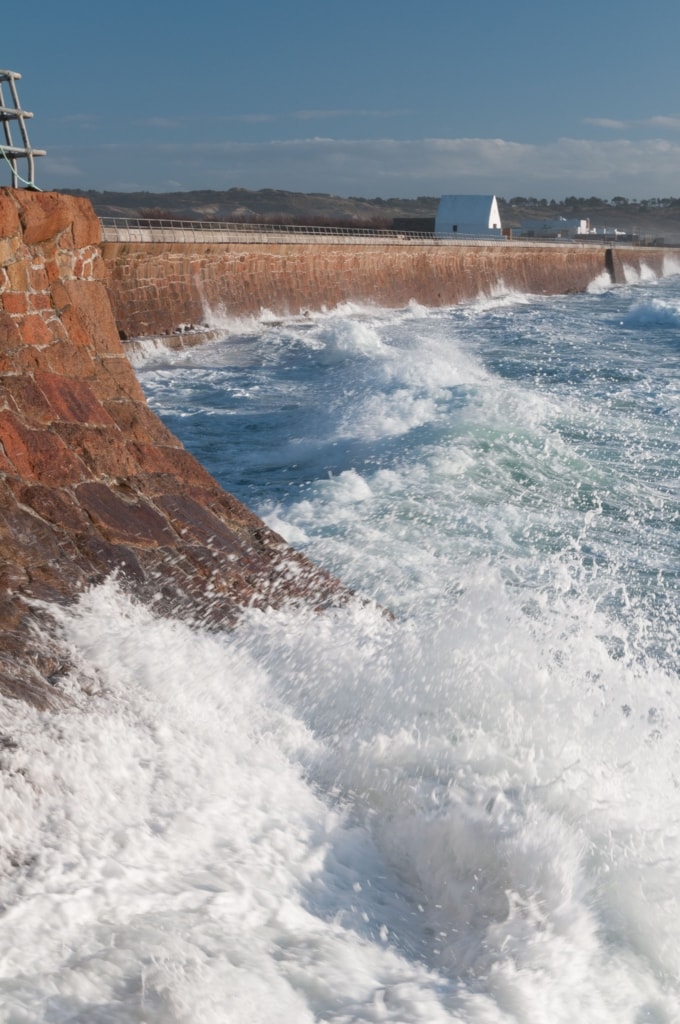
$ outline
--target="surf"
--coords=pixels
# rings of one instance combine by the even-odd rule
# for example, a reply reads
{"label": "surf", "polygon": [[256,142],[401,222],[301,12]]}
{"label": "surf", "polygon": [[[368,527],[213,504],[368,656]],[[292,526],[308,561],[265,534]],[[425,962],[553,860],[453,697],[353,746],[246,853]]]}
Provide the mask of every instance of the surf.
{"label": "surf", "polygon": [[7,1021],[56,1018],[178,1021],[418,1020],[475,1022],[672,1021],[678,1004],[678,729],[677,540],[678,360],[674,337],[678,282],[670,277],[569,297],[509,297],[439,310],[342,309],[274,323],[234,325],[224,340],[178,353],[153,352],[137,369],[151,405],[215,475],[289,540],[355,588],[363,599],[320,615],[300,608],[245,612],[235,631],[207,631],[135,605],[113,579],[83,595],[76,607],[52,609],[52,622],[78,670],[63,683],[70,702],[54,713],[6,704],[1,725],[3,848],[2,998]]}

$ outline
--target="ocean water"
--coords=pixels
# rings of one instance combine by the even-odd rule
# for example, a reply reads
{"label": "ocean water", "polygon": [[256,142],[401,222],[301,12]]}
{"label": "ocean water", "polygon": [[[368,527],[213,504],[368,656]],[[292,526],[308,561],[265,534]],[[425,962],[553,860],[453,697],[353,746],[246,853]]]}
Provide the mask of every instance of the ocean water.
{"label": "ocean water", "polygon": [[179,354],[151,348],[135,358],[149,403],[217,478],[280,533],[357,590],[363,599],[321,615],[304,610],[248,611],[235,632],[211,635],[138,607],[112,581],[84,595],[77,608],[55,611],[55,623],[88,683],[86,692],[71,683],[73,706],[47,715],[13,704],[0,709],[0,1022],[104,1024],[311,1024],[316,1021],[492,1024],[669,1024],[680,1020],[680,715],[678,602],[680,577],[680,267],[668,262],[666,277],[645,273],[616,288],[598,279],[584,296],[538,297],[503,292],[452,309],[345,307],[307,316],[236,321],[212,311],[226,338]]}

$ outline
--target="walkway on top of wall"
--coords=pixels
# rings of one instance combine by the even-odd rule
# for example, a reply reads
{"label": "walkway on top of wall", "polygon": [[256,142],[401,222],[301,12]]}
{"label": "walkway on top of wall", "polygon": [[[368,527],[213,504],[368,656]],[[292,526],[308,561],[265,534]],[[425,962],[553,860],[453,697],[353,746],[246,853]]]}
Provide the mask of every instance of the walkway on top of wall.
{"label": "walkway on top of wall", "polygon": [[567,245],[585,249],[608,248],[614,244],[612,240],[532,239],[458,234],[454,237],[437,236],[431,233],[394,231],[390,229],[289,225],[249,224],[172,220],[158,220],[100,217],[103,242],[220,244],[293,243],[407,245],[446,247],[453,246],[503,246],[538,247]]}

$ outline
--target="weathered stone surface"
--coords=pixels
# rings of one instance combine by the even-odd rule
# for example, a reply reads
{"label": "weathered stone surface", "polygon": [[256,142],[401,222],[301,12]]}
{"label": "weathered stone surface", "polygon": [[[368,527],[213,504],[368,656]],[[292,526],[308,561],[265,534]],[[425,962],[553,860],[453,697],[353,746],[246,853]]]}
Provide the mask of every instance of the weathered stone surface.
{"label": "weathered stone surface", "polygon": [[[19,216],[23,230],[23,240],[25,245],[34,245],[53,238],[62,232],[74,222],[74,207],[73,202],[69,197],[51,192],[32,193],[30,202],[17,203]],[[3,226],[3,236],[7,232]]]}
{"label": "weathered stone surface", "polygon": [[147,442],[174,447],[180,447],[180,443],[170,431],[154,413],[145,405],[116,400],[104,400],[103,407],[114,422],[129,441]]}
{"label": "weathered stone surface", "polygon": [[34,376],[35,382],[46,399],[52,412],[52,419],[63,420],[67,422],[113,426],[113,421],[101,404],[90,385],[86,381],[75,379],[67,375],[61,375],[45,370],[37,370]]}
{"label": "weathered stone surface", "polygon": [[44,347],[50,344],[53,337],[49,322],[40,313],[33,313],[23,316],[28,310],[24,309],[20,305],[14,302],[16,295],[7,295],[4,300],[4,307],[7,312],[21,316],[20,329],[22,341],[26,344]]}
{"label": "weathered stone surface", "polygon": [[141,408],[144,402],[143,392],[136,377],[130,380],[129,365],[124,354],[115,354],[111,357],[105,354],[98,358],[96,384],[98,393],[103,402],[114,399],[128,402],[132,399],[136,403],[134,408]]}
{"label": "weathered stone surface", "polygon": [[[7,262],[0,269],[0,695],[23,698],[46,707],[59,702],[59,677],[67,656],[47,629],[39,636],[34,628],[40,617],[33,601],[71,601],[83,588],[113,572],[141,599],[153,599],[154,607],[191,616],[209,624],[232,624],[244,605],[303,598],[319,605],[343,595],[338,583],[295,552],[219,486],[151,412],[122,347],[103,280],[105,266],[98,251],[99,223],[88,202],[63,196],[4,189],[0,191],[0,241],[11,241],[0,253]],[[298,566],[295,574],[287,571],[287,558]]]}
{"label": "weathered stone surface", "polygon": [[63,338],[57,331],[55,337],[49,347],[40,353],[40,358],[33,361],[33,370],[26,361],[27,353],[24,349],[17,361],[19,367],[24,371],[45,369],[72,379],[91,382],[95,387],[99,387],[99,376],[101,372],[101,366],[91,350],[82,346],[72,344],[64,332]]}
{"label": "weathered stone surface", "polygon": [[73,217],[71,221],[73,244],[76,251],[100,244],[101,238],[101,227],[99,219],[91,204],[81,204],[78,210],[78,215]]}
{"label": "weathered stone surface", "polygon": [[136,473],[136,464],[125,446],[121,445],[119,431],[115,428],[107,428],[96,424],[55,422],[52,428],[55,434],[61,439],[72,454],[80,459],[83,467],[83,477],[117,480],[124,479]]}
{"label": "weathered stone surface", "polygon": [[59,436],[47,427],[36,428],[27,424],[23,419],[11,412],[0,413],[0,440],[6,456],[15,472],[24,479],[30,481],[39,481],[45,484],[57,486],[78,481],[83,476],[83,468],[80,462],[69,450]]}
{"label": "weathered stone surface", "polygon": [[177,534],[169,527],[164,517],[146,502],[136,496],[125,497],[108,486],[102,483],[93,482],[80,485],[75,492],[81,506],[97,526],[99,531],[106,539],[118,542],[126,542],[143,546],[153,546],[172,545],[177,538]]}
{"label": "weathered stone surface", "polygon": [[168,494],[158,497],[156,505],[165,512],[177,531],[182,533],[185,538],[198,542],[212,551],[219,549],[233,555],[245,555],[245,548],[232,529],[228,529],[223,521],[211,511],[190,497],[180,494]]}
{"label": "weathered stone surface", "polygon": [[[71,301],[70,314],[72,318],[67,324],[71,340],[93,347],[95,351],[109,354],[122,354],[123,350],[111,311],[108,293],[103,282],[90,279],[72,279],[64,282],[64,287]],[[77,335],[72,337],[71,330]]]}
{"label": "weathered stone surface", "polygon": [[19,208],[12,195],[8,190],[2,189],[0,192],[0,223],[2,227],[1,237],[9,239],[17,235],[20,230],[20,225]]}
{"label": "weathered stone surface", "polygon": [[0,378],[0,391],[7,396],[7,401],[2,403],[19,415],[28,413],[28,417],[33,423],[46,425],[52,422],[54,415],[47,398],[32,376],[12,374],[11,376]]}
{"label": "weathered stone surface", "polygon": [[85,531],[89,526],[88,516],[68,490],[51,488],[41,485],[27,485],[20,481],[16,491],[16,496],[20,503],[26,506],[46,522],[72,532]]}
{"label": "weathered stone surface", "polygon": [[0,352],[5,355],[18,347],[21,343],[21,337],[16,323],[14,319],[4,311],[0,311]]}

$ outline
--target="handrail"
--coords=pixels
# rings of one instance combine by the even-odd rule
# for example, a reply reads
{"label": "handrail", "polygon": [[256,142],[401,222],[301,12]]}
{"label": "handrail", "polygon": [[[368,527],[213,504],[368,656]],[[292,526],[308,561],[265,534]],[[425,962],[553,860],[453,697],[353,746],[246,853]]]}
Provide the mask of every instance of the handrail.
{"label": "handrail", "polygon": [[447,246],[456,245],[499,245],[542,246],[546,244],[569,244],[590,248],[594,245],[612,246],[614,240],[604,239],[585,241],[563,238],[544,239],[458,234],[454,237],[424,232],[412,232],[385,228],[337,227],[306,225],[284,225],[206,221],[168,220],[161,219],[101,217],[103,242],[220,243],[252,244],[260,242],[372,244]]}

